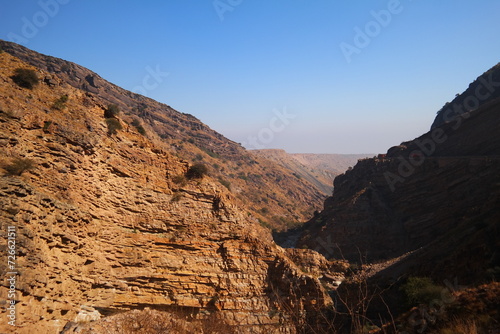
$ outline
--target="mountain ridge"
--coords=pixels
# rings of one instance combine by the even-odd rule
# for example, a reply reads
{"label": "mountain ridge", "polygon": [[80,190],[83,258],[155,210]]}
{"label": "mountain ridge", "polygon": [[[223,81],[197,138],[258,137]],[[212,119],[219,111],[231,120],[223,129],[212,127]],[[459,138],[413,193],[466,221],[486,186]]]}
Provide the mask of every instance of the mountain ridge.
{"label": "mountain ridge", "polygon": [[[3,174],[0,178],[0,222],[2,231],[15,226],[16,244],[16,301],[17,333],[76,331],[109,333],[108,316],[121,314],[132,316],[137,313],[147,315],[148,308],[178,317],[193,330],[199,332],[211,320],[239,332],[298,332],[306,323],[313,326],[316,312],[332,302],[319,279],[321,273],[334,271],[332,264],[315,252],[299,251],[291,255],[273,242],[271,235],[245,207],[239,207],[238,193],[232,192],[219,182],[216,175],[186,176],[193,164],[173,153],[170,143],[144,134],[128,121],[125,113],[104,118],[109,107],[93,94],[74,87],[55,76],[45,80],[50,74],[3,51],[0,55],[0,164]],[[12,78],[18,68],[31,71],[41,78],[32,90],[16,85]],[[2,303],[8,300],[9,286],[2,284],[0,289]],[[2,321],[0,331],[9,333],[12,328]],[[7,238],[1,238],[0,250],[7,251]],[[7,262],[1,262],[0,271],[7,272]],[[2,317],[6,317],[7,308],[2,308]],[[110,124],[120,124],[111,132]]]}
{"label": "mountain ridge", "polygon": [[[315,185],[305,180],[296,178],[291,171],[268,160],[262,160],[248,152],[240,145],[213,130],[192,115],[179,112],[167,105],[121,88],[105,80],[92,71],[77,64],[30,50],[17,44],[0,40],[0,47],[3,51],[47,72],[42,79],[46,84],[57,83],[66,84],[86,92],[88,100],[98,104],[104,110],[110,104],[115,104],[119,107],[124,118],[131,124],[136,119],[147,131],[147,135],[154,141],[162,141],[168,144],[167,150],[192,163],[205,163],[212,174],[235,193],[240,206],[244,206],[267,227],[279,230],[285,229],[310,218],[324,198],[322,191]],[[281,187],[274,186],[278,179]],[[258,192],[267,194],[259,197]]]}
{"label": "mountain ridge", "polygon": [[284,150],[278,149],[264,149],[260,150],[251,150],[250,152],[257,155],[275,162],[288,169],[294,171],[296,177],[304,178],[322,191],[324,195],[331,195],[333,188],[333,181],[334,177],[343,173],[350,167],[354,166],[358,159],[364,158],[374,155],[370,154],[322,154],[300,153],[289,153]]}
{"label": "mountain ridge", "polygon": [[[498,265],[498,259],[495,252],[499,244],[490,237],[498,234],[496,227],[500,217],[497,207],[500,202],[500,116],[500,99],[493,94],[479,108],[469,111],[464,110],[416,139],[402,143],[373,158],[359,161],[353,169],[335,178],[335,193],[325,201],[324,209],[303,227],[298,245],[313,248],[331,258],[344,256],[351,261],[379,261],[397,257],[409,252],[423,249],[417,254],[410,256],[415,273],[437,275],[434,265],[449,275],[455,275],[465,282],[481,281],[487,270]],[[474,264],[459,257],[478,247],[483,249],[473,254],[478,254]],[[500,77],[500,66],[496,65],[486,73],[494,78]],[[457,244],[457,240],[463,240],[468,232],[473,235],[464,249]],[[480,77],[468,87],[475,87],[473,91],[483,82]],[[433,124],[437,124],[442,116],[441,110]],[[431,267],[423,258],[435,261]],[[456,100],[466,100],[468,96],[459,96]],[[468,266],[474,266],[475,270],[463,270]]]}

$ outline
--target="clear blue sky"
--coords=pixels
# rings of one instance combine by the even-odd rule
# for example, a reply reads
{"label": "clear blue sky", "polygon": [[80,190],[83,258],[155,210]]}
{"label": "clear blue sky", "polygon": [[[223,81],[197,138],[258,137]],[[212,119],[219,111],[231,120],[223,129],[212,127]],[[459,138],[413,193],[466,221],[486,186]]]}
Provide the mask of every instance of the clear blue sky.
{"label": "clear blue sky", "polygon": [[[381,1],[323,0],[165,0],[151,1],[66,0],[14,1],[1,0],[0,5],[0,39],[17,40],[26,46],[40,52],[76,62],[93,70],[109,81],[131,90],[141,86],[151,68],[166,72],[157,82],[149,80],[146,95],[186,113],[192,114],[227,137],[250,147],[283,148],[290,152],[335,153],[378,153],[427,131],[437,111],[457,93],[464,91],[472,80],[500,61],[500,0],[400,0]],[[293,115],[283,121],[276,117],[276,111]],[[358,27],[370,40],[356,38]],[[342,46],[351,45],[351,54],[342,51]],[[379,13],[379,22],[371,12]]]}

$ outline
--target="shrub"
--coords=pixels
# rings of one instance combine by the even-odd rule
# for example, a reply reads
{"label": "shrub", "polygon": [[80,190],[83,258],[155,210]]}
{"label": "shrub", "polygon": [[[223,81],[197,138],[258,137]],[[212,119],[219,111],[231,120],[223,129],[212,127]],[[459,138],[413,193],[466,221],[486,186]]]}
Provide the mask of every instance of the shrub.
{"label": "shrub", "polygon": [[61,66],[60,71],[64,72],[68,72],[70,70],[70,66],[66,63]]}
{"label": "shrub", "polygon": [[7,171],[8,175],[16,175],[20,176],[23,172],[33,169],[34,169],[35,165],[34,161],[30,159],[26,158],[16,158],[9,164],[7,164],[2,167]]}
{"label": "shrub", "polygon": [[44,132],[48,132],[50,127],[51,126],[53,122],[51,121],[45,121],[43,126],[43,130]]}
{"label": "shrub", "polygon": [[54,102],[52,106],[53,109],[62,110],[66,108],[66,103],[68,100],[68,96],[66,95],[62,95],[60,98],[55,101]]}
{"label": "shrub", "polygon": [[104,117],[107,118],[115,118],[120,112],[119,107],[115,104],[110,104],[107,108],[104,113]]}
{"label": "shrub", "polygon": [[410,277],[406,283],[402,287],[407,299],[408,304],[411,306],[422,304],[427,304],[436,299],[440,299],[443,288],[437,285],[435,285],[431,279],[427,277]]}
{"label": "shrub", "polygon": [[228,181],[223,179],[219,179],[219,182],[230,191],[231,191],[231,183]]}
{"label": "shrub", "polygon": [[195,164],[189,168],[185,176],[189,179],[200,179],[204,177],[208,172],[208,168],[204,164],[200,163],[196,163],[198,164]]}
{"label": "shrub", "polygon": [[144,128],[141,124],[141,123],[138,119],[134,119],[131,124],[133,126],[134,126],[141,135],[145,135],[146,134],[146,130]]}
{"label": "shrub", "polygon": [[172,178],[172,181],[176,184],[180,185],[181,186],[185,186],[187,182],[186,177],[183,175],[177,175]]}
{"label": "shrub", "polygon": [[23,88],[32,89],[38,84],[39,80],[38,76],[34,70],[21,68],[17,68],[15,71],[15,75],[14,75],[10,78],[19,86]]}
{"label": "shrub", "polygon": [[108,129],[108,135],[113,135],[117,133],[117,131],[122,129],[122,126],[118,119],[112,118],[107,118],[106,121]]}
{"label": "shrub", "polygon": [[269,209],[265,207],[264,207],[259,210],[261,214],[266,215],[269,213]]}

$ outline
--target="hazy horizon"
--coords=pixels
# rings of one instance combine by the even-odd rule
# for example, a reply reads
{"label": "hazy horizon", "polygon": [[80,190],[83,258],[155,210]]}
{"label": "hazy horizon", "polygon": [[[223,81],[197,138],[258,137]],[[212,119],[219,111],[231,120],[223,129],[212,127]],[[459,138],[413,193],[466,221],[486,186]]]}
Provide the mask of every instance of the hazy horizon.
{"label": "hazy horizon", "polygon": [[292,153],[351,154],[384,153],[390,147],[419,136],[429,129],[437,111],[457,94],[463,92],[472,81],[499,61],[500,44],[493,42],[500,27],[497,15],[500,11],[500,3],[490,0],[479,3],[446,0],[438,3],[406,0],[373,1],[364,3],[320,1],[313,4],[302,1],[259,2],[218,0],[192,3],[180,0],[143,2],[123,1],[119,3],[70,0],[43,0],[39,1],[3,3],[0,15],[0,38],[18,43],[39,52],[72,61],[88,68],[115,84],[167,104],[181,112],[192,114],[218,132],[248,148],[277,148]]}

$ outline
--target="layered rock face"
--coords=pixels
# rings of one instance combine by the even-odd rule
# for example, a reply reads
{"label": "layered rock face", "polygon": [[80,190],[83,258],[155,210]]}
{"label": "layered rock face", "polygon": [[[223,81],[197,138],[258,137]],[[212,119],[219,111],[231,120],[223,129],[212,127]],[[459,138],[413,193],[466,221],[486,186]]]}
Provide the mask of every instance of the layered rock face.
{"label": "layered rock face", "polygon": [[[17,87],[10,78],[17,67],[32,69],[42,78],[50,74],[41,69],[34,68],[4,52],[0,56],[0,163],[6,168],[0,178],[0,216],[2,236],[11,225],[16,231],[16,333],[59,333],[68,322],[84,322],[127,311],[149,308],[164,312],[187,314],[194,320],[216,316],[236,332],[296,333],[318,309],[330,303],[314,271],[305,273],[291,260],[286,251],[274,244],[268,231],[260,226],[247,211],[239,208],[233,194],[210,176],[178,183],[175,178],[186,173],[189,163],[168,152],[169,144],[141,134],[120,115],[116,120],[124,128],[110,135],[103,115],[106,102],[93,94],[74,88],[57,78],[45,83],[41,81],[33,90]],[[35,167],[19,175],[7,171],[17,160],[31,159]],[[0,288],[1,303],[6,303],[9,287],[6,281]],[[0,332],[12,332],[12,327],[1,321]],[[7,238],[1,238],[2,255],[7,253]],[[68,97],[63,106],[54,104],[63,94]],[[8,272],[7,262],[1,261],[1,273]],[[1,318],[7,317],[3,307]]]}
{"label": "layered rock face", "polygon": [[[414,140],[392,148],[385,154],[373,159],[362,160],[351,170],[336,178],[334,182],[334,195],[325,201],[324,210],[304,227],[298,244],[320,251],[328,257],[345,258],[351,261],[366,262],[394,258],[411,251],[419,251],[408,258],[405,266],[399,273],[409,272],[409,266],[431,273],[448,277],[455,275],[465,282],[480,278],[488,268],[498,266],[498,232],[500,193],[500,99],[490,99],[475,111],[459,113],[456,117]],[[500,70],[497,66],[488,72],[496,79]],[[470,86],[477,87],[477,82]]]}
{"label": "layered rock face", "polygon": [[246,206],[249,211],[264,224],[280,230],[295,222],[304,221],[310,218],[314,210],[318,209],[325,196],[319,187],[304,178],[300,179],[293,175],[293,171],[248,152],[240,145],[228,139],[210,128],[192,115],[179,112],[171,107],[141,95],[130,92],[105,80],[95,73],[77,64],[35,52],[17,44],[0,40],[0,49],[29,64],[44,71],[41,78],[46,85],[55,89],[62,83],[86,93],[82,103],[97,104],[103,109],[110,104],[116,104],[121,110],[127,121],[138,120],[144,128],[149,138],[157,142],[162,142],[166,151],[190,161],[198,160],[209,166],[213,177],[232,190],[240,207]]}

